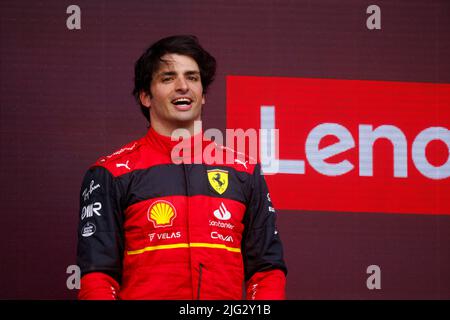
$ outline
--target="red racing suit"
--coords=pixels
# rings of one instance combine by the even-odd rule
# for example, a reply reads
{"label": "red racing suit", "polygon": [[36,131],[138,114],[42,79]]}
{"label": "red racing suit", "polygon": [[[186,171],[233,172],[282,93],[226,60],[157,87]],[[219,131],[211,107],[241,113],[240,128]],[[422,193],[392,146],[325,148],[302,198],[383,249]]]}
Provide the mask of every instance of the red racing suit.
{"label": "red racing suit", "polygon": [[[215,299],[219,300],[238,299],[284,299],[286,267],[283,257],[283,249],[276,226],[276,216],[259,164],[250,164],[248,160],[237,160],[236,153],[229,149],[210,142],[198,142],[198,136],[189,139],[192,148],[180,151],[181,164],[174,161],[173,148],[178,142],[157,133],[151,127],[145,136],[125,146],[111,155],[99,159],[85,174],[80,193],[80,214],[77,255],[77,262],[81,270],[81,288],[79,294],[79,299]],[[232,159],[232,164],[221,164],[217,161],[207,164],[202,158],[200,162],[193,161],[199,145],[201,152],[210,147],[216,159]]]}

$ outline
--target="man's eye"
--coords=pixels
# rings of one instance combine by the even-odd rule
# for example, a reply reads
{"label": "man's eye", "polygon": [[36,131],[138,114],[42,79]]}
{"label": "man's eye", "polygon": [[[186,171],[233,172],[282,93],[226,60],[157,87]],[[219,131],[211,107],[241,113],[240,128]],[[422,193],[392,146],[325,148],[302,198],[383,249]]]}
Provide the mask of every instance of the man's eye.
{"label": "man's eye", "polygon": [[172,80],[172,77],[163,77],[162,80],[162,82],[168,82]]}
{"label": "man's eye", "polygon": [[199,77],[197,76],[189,76],[188,79],[192,81],[198,81],[199,79]]}

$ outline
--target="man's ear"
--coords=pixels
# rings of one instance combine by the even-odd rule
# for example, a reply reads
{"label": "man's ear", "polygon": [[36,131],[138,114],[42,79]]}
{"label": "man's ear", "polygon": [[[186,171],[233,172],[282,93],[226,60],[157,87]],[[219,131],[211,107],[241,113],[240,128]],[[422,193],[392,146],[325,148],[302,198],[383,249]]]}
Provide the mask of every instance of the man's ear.
{"label": "man's ear", "polygon": [[202,105],[204,105],[206,101],[206,95],[204,94],[202,94]]}
{"label": "man's ear", "polygon": [[152,107],[151,106],[151,100],[150,93],[143,90],[140,93],[140,100],[142,105],[148,108]]}

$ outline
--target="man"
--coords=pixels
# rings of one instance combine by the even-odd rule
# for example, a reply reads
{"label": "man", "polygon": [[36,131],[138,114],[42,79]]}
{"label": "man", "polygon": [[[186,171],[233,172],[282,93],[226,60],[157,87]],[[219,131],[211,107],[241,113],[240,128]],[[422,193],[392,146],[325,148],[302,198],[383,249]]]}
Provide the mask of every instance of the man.
{"label": "man", "polygon": [[[275,227],[275,215],[264,178],[259,164],[253,165],[234,160],[231,164],[197,163],[191,160],[212,143],[202,141],[194,130],[194,122],[200,120],[206,92],[215,77],[216,60],[202,48],[195,36],[174,36],[162,39],[148,48],[135,64],[135,87],[133,93],[150,123],[147,135],[130,143],[108,156],[99,159],[86,173],[80,193],[80,216],[78,250],[78,261],[82,274],[79,299],[242,299],[244,282],[246,299],[284,299],[286,266],[283,260],[282,245]],[[173,147],[180,142],[171,140],[172,133],[179,128],[189,132],[192,149],[182,151],[179,158],[174,159]],[[225,157],[230,151],[236,159],[232,150],[214,145],[216,154]]]}

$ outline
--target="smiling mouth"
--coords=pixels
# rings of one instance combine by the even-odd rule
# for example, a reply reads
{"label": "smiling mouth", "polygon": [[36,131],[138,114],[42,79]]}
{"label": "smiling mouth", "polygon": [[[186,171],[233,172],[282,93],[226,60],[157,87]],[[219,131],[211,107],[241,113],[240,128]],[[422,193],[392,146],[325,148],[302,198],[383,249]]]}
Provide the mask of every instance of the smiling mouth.
{"label": "smiling mouth", "polygon": [[186,110],[190,109],[191,106],[193,101],[189,98],[184,98],[184,97],[182,98],[178,98],[171,101],[173,105],[175,105],[176,108],[180,110]]}
{"label": "smiling mouth", "polygon": [[190,98],[178,98],[173,100],[172,99],[172,103],[179,106],[183,106],[184,104],[184,106],[189,105],[193,102],[192,101]]}

